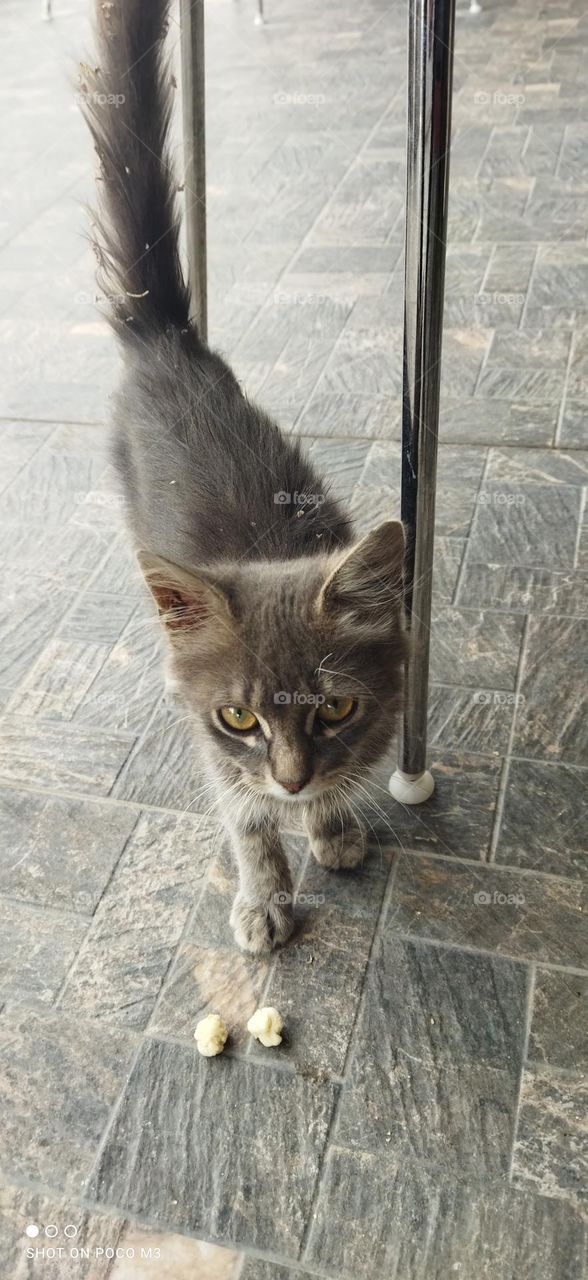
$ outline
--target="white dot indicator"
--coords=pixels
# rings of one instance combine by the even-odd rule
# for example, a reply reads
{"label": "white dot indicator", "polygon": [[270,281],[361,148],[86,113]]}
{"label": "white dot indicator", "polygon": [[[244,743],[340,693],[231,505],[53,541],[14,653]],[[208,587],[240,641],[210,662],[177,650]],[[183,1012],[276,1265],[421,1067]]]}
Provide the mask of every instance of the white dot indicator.
{"label": "white dot indicator", "polygon": [[64,1231],[65,1236],[69,1238],[73,1238],[77,1235],[78,1229],[74,1224],[69,1224],[65,1226]]}
{"label": "white dot indicator", "polygon": [[59,1232],[58,1226],[51,1224],[45,1227],[45,1233],[47,1237],[53,1238],[57,1236]]}
{"label": "white dot indicator", "polygon": [[30,1238],[35,1238],[39,1233],[39,1227],[35,1224],[30,1223],[26,1228],[26,1235]]}

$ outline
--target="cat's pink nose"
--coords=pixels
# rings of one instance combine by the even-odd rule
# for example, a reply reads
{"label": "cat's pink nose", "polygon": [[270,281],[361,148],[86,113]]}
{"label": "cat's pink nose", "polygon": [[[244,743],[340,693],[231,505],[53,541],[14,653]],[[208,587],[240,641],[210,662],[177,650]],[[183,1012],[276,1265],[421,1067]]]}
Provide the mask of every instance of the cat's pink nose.
{"label": "cat's pink nose", "polygon": [[300,792],[308,781],[308,778],[303,778],[305,779],[284,781],[281,784],[287,791],[293,794]]}

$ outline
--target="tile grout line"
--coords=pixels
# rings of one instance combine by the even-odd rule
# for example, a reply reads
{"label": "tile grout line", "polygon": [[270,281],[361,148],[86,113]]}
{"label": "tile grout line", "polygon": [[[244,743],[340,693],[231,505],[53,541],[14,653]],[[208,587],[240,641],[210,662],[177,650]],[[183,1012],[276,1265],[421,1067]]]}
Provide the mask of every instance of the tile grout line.
{"label": "tile grout line", "polygon": [[524,331],[533,284],[538,262],[540,250],[544,243],[549,244],[552,242],[537,242],[537,246],[531,267],[527,284],[525,299],[521,313],[518,326],[519,331]]}
{"label": "tile grout line", "polygon": [[574,572],[583,572],[580,568],[579,564],[580,554],[584,530],[584,519],[588,493],[588,489],[584,487],[581,491],[581,497],[578,522],[578,528],[574,556]]}
{"label": "tile grout line", "polygon": [[384,891],[365,966],[361,988],[358,997],[352,1025],[350,1029],[345,1058],[342,1069],[342,1079],[332,1111],[322,1154],[298,1254],[298,1261],[304,1261],[310,1241],[313,1222],[318,1206],[332,1137],[335,1132],[343,1096],[348,1080],[348,1070],[353,1051],[352,1047],[356,1029],[363,1012],[365,995],[375,948],[382,934],[397,874],[399,859],[397,854],[392,864]]}
{"label": "tile grout line", "polygon": [[521,1108],[521,1101],[524,1075],[528,1057],[528,1050],[533,1014],[536,970],[535,965],[531,963],[528,974],[528,986],[526,1016],[524,1035],[522,1048],[520,1073],[514,1119],[511,1152],[507,1180],[512,1185],[513,1168]]}
{"label": "tile grout line", "polygon": [[62,1006],[61,1002],[66,991],[71,978],[90,940],[90,936],[96,921],[96,915],[116,875],[118,869],[124,859],[130,844],[137,830],[141,817],[139,813],[128,835],[112,868],[99,899],[94,908],[88,928],[76,953],[64,976],[60,987],[53,1002],[53,1008],[62,1011]]}
{"label": "tile grout line", "polygon": [[565,411],[569,383],[572,365],[575,353],[575,345],[577,334],[574,328],[570,334],[570,339],[562,390],[561,402],[557,420],[554,432],[552,448],[556,449],[561,447],[561,434],[563,427],[563,422]]}
{"label": "tile grout line", "polygon": [[520,702],[525,663],[530,625],[530,615],[525,615],[521,634],[520,647],[515,680],[513,714],[505,756],[505,767],[500,780],[496,799],[495,816],[489,848],[489,862],[494,864],[499,840],[506,796],[506,791],[509,769],[509,762],[513,755],[513,748],[515,740],[517,718]]}
{"label": "tile grout line", "polygon": [[470,519],[468,529],[464,539],[464,547],[451,602],[451,607],[457,606],[462,586],[470,544],[470,540],[479,508],[479,496],[483,491],[482,487],[485,482],[490,463],[490,447],[487,447],[479,480],[474,497],[472,513]]}
{"label": "tile grout line", "polygon": [[549,972],[561,972],[580,977],[588,977],[588,964],[583,968],[576,965],[568,965],[519,954],[512,951],[505,951],[483,947],[477,947],[469,943],[457,942],[433,937],[426,934],[413,934],[401,929],[393,931],[395,937],[413,944],[417,943],[450,951],[461,951],[468,954],[486,956],[496,959],[525,966],[533,964],[540,968]]}

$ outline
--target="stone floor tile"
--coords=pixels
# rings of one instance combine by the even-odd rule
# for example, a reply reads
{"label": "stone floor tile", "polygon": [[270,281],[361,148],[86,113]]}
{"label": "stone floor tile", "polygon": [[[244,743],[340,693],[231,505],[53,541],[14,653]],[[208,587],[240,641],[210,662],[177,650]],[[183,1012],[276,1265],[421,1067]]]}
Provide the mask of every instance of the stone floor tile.
{"label": "stone floor tile", "polygon": [[548,450],[540,448],[530,449],[502,446],[489,451],[487,478],[492,481],[505,481],[524,484],[531,482],[541,485],[552,484],[556,486],[566,485],[583,487],[588,483],[588,452],[584,450],[574,450],[568,451],[560,449]]}
{"label": "stone floor tile", "polygon": [[496,445],[500,443],[515,445],[535,444],[551,445],[558,420],[559,406],[506,400],[484,399],[476,397],[453,399],[444,396],[441,406],[440,427],[440,438],[444,443],[460,444]]}
{"label": "stone floor tile", "polygon": [[506,564],[486,563],[481,564],[466,560],[457,591],[456,604],[470,604],[473,600],[480,608],[501,609],[522,613],[549,613],[579,617],[588,617],[588,574],[580,572],[554,572],[548,569],[530,569]]}
{"label": "stone floor tile", "polygon": [[105,434],[102,428],[82,427],[67,425],[56,429],[16,477],[2,498],[3,520],[24,519],[44,528],[61,524],[72,516],[90,491],[98,487],[106,465],[106,447]]}
{"label": "stone floor tile", "polygon": [[100,903],[84,944],[72,969],[60,1001],[61,1007],[96,1019],[137,1027],[146,1025],[176,946],[180,939],[190,911],[198,899],[217,837],[216,824],[149,812],[141,817]]}
{"label": "stone floor tile", "polygon": [[393,932],[523,958],[576,967],[586,965],[585,913],[586,909],[586,889],[581,884],[499,867],[474,866],[444,858],[434,858],[403,854],[397,871],[386,927]]}
{"label": "stone floor tile", "polygon": [[[436,514],[436,532],[441,537],[462,537],[467,536],[475,506],[475,502],[486,456],[486,450],[467,446],[456,447],[445,445],[439,448],[437,483]],[[399,511],[400,479],[400,449],[397,443],[375,442],[369,453],[361,479],[362,486],[373,486],[381,492],[389,488],[391,510]]]}
{"label": "stone floor tile", "polygon": [[87,932],[89,922],[87,918],[54,911],[44,912],[35,907],[4,897],[0,901],[0,989],[6,997],[11,994],[29,996],[45,1004],[53,1003]]}
{"label": "stone floor tile", "polygon": [[26,675],[45,646],[75,597],[75,591],[56,589],[50,594],[43,589],[43,583],[28,575],[22,581],[19,573],[12,574],[9,570],[3,577],[0,595],[0,684],[7,689],[14,689]]}
{"label": "stone floor tile", "polygon": [[279,1009],[285,1019],[286,1036],[275,1056],[295,1066],[298,1072],[342,1074],[356,1015],[366,966],[390,870],[391,860],[389,853],[372,848],[361,867],[353,872],[332,872],[320,867],[310,858],[295,897],[296,929],[290,944],[277,953],[264,995],[264,1002]]}
{"label": "stone floor tile", "polygon": [[[115,798],[136,803],[197,813],[200,807],[210,808],[209,790],[205,791],[206,779],[196,768],[195,752],[185,709],[164,700],[157,707],[145,731],[128,757],[113,785],[112,794]],[[158,678],[154,671],[154,679]]]}
{"label": "stone floor tile", "polygon": [[[72,520],[42,532],[43,556],[39,555],[39,527],[26,522],[4,521],[0,524],[0,537],[3,545],[10,547],[10,570],[20,583],[38,583],[42,591],[44,608],[52,608],[51,598],[61,591],[66,591],[73,600],[77,592],[86,587],[89,578],[105,558],[114,540],[114,530]],[[25,587],[25,598],[29,595]]]}
{"label": "stone floor tile", "polygon": [[588,1068],[588,1022],[586,1018],[586,1006],[588,999],[588,977],[575,974],[538,968],[536,975],[532,1016],[528,1048],[528,1059],[532,1063],[581,1072]]}
{"label": "stone floor tile", "polygon": [[45,646],[34,665],[13,695],[6,709],[10,715],[26,717],[38,717],[46,720],[71,721],[87,693],[108,657],[110,646],[85,641],[55,637]]}
{"label": "stone floor tile", "polygon": [[17,786],[21,783],[49,788],[56,791],[71,790],[78,792],[102,795],[108,794],[133,745],[134,738],[126,734],[89,731],[71,725],[4,717],[0,723],[0,778],[5,782]]}
{"label": "stone floor tile", "polygon": [[588,284],[588,251],[583,244],[569,245],[545,244],[539,246],[537,261],[529,293],[530,306],[553,305],[566,305],[570,297],[585,294],[585,289]]}
{"label": "stone floor tile", "polygon": [[149,1034],[193,1042],[195,1028],[198,1021],[211,1012],[219,1013],[227,1027],[229,1035],[228,1048],[241,1050],[248,1045],[247,1022],[257,1008],[262,1006],[270,965],[269,958],[247,956],[227,941],[225,948],[200,944],[196,941],[186,941],[181,944],[165,979],[161,994],[155,1006],[148,1025]]}
{"label": "stone floor tile", "polygon": [[585,1202],[588,1198],[588,1124],[587,1120],[588,1086],[585,1076],[559,1072],[550,1068],[538,1066],[523,1072],[518,1126],[513,1158],[513,1182],[520,1187],[529,1187],[544,1194],[576,1202]]}
{"label": "stone floor tile", "polygon": [[354,485],[358,482],[362,474],[371,445],[362,441],[349,441],[342,439],[333,439],[319,438],[305,443],[305,452],[327,481],[334,494],[343,501],[348,500]]}
{"label": "stone floor tile", "polygon": [[135,602],[127,596],[122,598],[117,595],[93,590],[85,592],[68,617],[64,627],[65,638],[69,641],[84,641],[99,645],[112,645],[116,643],[129,623],[135,608]]}
{"label": "stone floor tile", "polygon": [[538,1273],[546,1280],[579,1280],[583,1274],[584,1233],[580,1221],[568,1204],[504,1186],[487,1190],[451,1181],[440,1182],[435,1173],[408,1161],[383,1160],[378,1156],[334,1147],[330,1150],[305,1260],[342,1280],[371,1280],[375,1273],[396,1280],[445,1280],[456,1271],[484,1280],[535,1280]]}
{"label": "stone floor tile", "polygon": [[201,1058],[195,1048],[150,1041],[144,1042],[91,1181],[90,1194],[100,1201],[118,1204],[122,1211],[139,1214],[181,1230],[204,1234],[221,1242],[238,1242],[266,1251],[278,1247],[283,1256],[295,1258],[299,1250],[335,1098],[333,1085],[308,1081],[271,1065],[261,1067],[223,1055],[212,1061]]}
{"label": "stone floor tile", "polygon": [[152,1280],[155,1273],[158,1280],[242,1280],[242,1257],[233,1250],[181,1235],[170,1234],[127,1224],[120,1236],[119,1247],[126,1255],[116,1259],[109,1275],[109,1280]]}
{"label": "stone floor tile", "polygon": [[586,688],[582,667],[586,649],[587,621],[555,617],[531,617],[518,703],[513,750],[515,755],[580,765],[588,764],[587,720],[584,708]]}
{"label": "stone floor tile", "polygon": [[481,374],[477,384],[476,393],[483,399],[493,399],[515,401],[538,401],[540,405],[546,402],[552,402],[556,407],[560,403],[564,388],[565,370],[565,362],[560,369],[525,368],[493,365],[485,369]]}
{"label": "stone floor tile", "polygon": [[137,820],[137,814],[132,808],[100,804],[84,799],[54,798],[9,788],[0,788],[0,892],[36,904],[88,915],[94,911]]}
{"label": "stone floor tile", "polygon": [[163,651],[161,627],[157,619],[143,607],[139,606],[117,642],[112,648],[76,710],[74,718],[78,725],[104,727],[129,733],[139,733],[146,729],[155,710],[165,696]]}
{"label": "stone floor tile", "polygon": [[433,591],[436,599],[451,602],[453,598],[464,554],[466,544],[464,539],[447,537],[436,537],[435,541],[433,567]]}
{"label": "stone floor tile", "polygon": [[396,439],[400,439],[400,409],[397,396],[387,395],[343,394],[331,391],[322,391],[316,389],[296,421],[295,428],[296,432],[303,435]]}
{"label": "stone floor tile", "polygon": [[430,748],[438,752],[441,747],[454,751],[464,751],[481,753],[487,755],[503,755],[508,750],[509,738],[517,696],[508,690],[484,689],[474,689],[452,685],[431,684],[429,688],[428,725],[428,743]]}
{"label": "stone floor tile", "polygon": [[476,562],[488,562],[563,571],[575,568],[575,556],[581,507],[581,491],[569,485],[547,485],[524,483],[518,480],[486,480],[478,496],[467,557]]}
{"label": "stone floor tile", "polygon": [[526,981],[524,967],[493,957],[472,956],[455,950],[405,942],[388,934],[377,943],[367,979],[362,1015],[354,1038],[355,1046],[348,1079],[339,1110],[334,1142],[347,1148],[421,1160],[439,1169],[439,1175],[487,1179],[508,1173],[525,1031]]}
{"label": "stone floor tile", "polygon": [[243,1269],[239,1275],[239,1280],[311,1280],[316,1273],[311,1273],[297,1267],[293,1268],[254,1258],[246,1257],[243,1264]]}
{"label": "stone floor tile", "polygon": [[382,394],[398,398],[402,391],[402,342],[400,330],[356,330],[349,333],[345,330],[339,339],[327,363],[323,374],[317,385],[317,394],[326,393],[341,395],[377,396]]}
{"label": "stone floor tile", "polygon": [[576,401],[566,397],[559,437],[559,442],[563,448],[586,448],[588,440],[588,423],[585,402],[581,401]]}
{"label": "stone floor tile", "polygon": [[493,689],[514,690],[522,630],[522,619],[513,614],[459,608],[441,604],[434,612],[431,633],[431,680],[446,684],[466,685],[482,692]]}
{"label": "stone floor tile", "polygon": [[126,534],[122,534],[113,541],[104,559],[92,578],[91,590],[95,593],[105,593],[109,595],[123,596],[126,601],[147,601],[146,589],[143,584],[132,546]]}
{"label": "stone floor tile", "polygon": [[418,806],[402,806],[392,798],[388,789],[388,781],[397,764],[395,753],[375,769],[368,785],[373,807],[366,801],[359,806],[365,818],[373,825],[378,836],[385,832],[388,839],[400,846],[472,859],[485,859],[490,842],[501,766],[499,759],[440,749],[430,752],[429,765],[435,779],[435,790],[428,803]]}
{"label": "stone floor tile", "polygon": [[0,483],[3,492],[28,463],[55,429],[54,425],[49,423],[19,422],[4,421],[0,426],[0,456],[2,479]]}
{"label": "stone floor tile", "polygon": [[510,763],[501,824],[495,857],[498,863],[519,866],[572,878],[588,879],[588,859],[585,836],[588,823],[588,773],[568,765],[515,760]]}
{"label": "stone floor tile", "polygon": [[2,1061],[0,1076],[0,1107],[3,1135],[3,1165],[8,1176],[25,1177],[77,1195],[81,1194],[113,1106],[122,1088],[131,1063],[135,1045],[133,1038],[118,1028],[83,1026],[53,1013],[43,1013],[15,1008],[6,1008],[0,1018],[0,1053]]}

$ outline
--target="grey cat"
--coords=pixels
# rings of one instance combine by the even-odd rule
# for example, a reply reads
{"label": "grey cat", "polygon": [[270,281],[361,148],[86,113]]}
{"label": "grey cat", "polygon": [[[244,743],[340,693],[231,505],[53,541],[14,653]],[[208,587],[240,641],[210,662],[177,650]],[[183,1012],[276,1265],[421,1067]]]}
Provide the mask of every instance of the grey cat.
{"label": "grey cat", "polygon": [[99,156],[101,213],[95,229],[100,286],[110,300],[111,319],[125,360],[115,407],[115,458],[124,489],[129,522],[143,574],[156,602],[167,639],[170,676],[191,714],[199,757],[212,769],[221,813],[237,859],[240,885],[230,918],[238,945],[256,954],[286,941],[293,927],[291,874],[280,842],[279,826],[301,818],[314,856],[323,867],[354,868],[364,857],[364,835],[351,807],[355,784],[389,744],[400,702],[405,645],[401,618],[403,534],[401,523],[388,520],[357,542],[345,513],[299,448],[244,393],[225,361],[202,342],[190,315],[188,290],[180,262],[175,189],[167,145],[172,83],[163,52],[169,0],[121,0],[97,6],[99,67],[84,67],[85,112]]}

